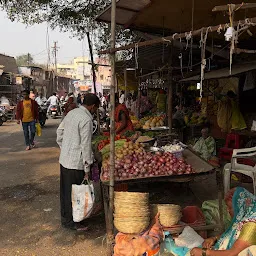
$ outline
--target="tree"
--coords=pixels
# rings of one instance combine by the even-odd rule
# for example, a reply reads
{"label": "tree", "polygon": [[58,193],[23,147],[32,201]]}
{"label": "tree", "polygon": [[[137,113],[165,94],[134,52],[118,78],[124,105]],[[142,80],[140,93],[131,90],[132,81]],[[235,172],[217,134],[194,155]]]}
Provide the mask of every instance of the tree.
{"label": "tree", "polygon": [[[76,37],[83,39],[87,30],[93,34],[94,44],[98,50],[104,49],[109,47],[110,37],[110,25],[108,24],[95,22],[95,17],[111,3],[111,0],[0,0],[0,7],[7,12],[8,16],[12,21],[17,20],[30,25],[46,21],[52,29],[59,27],[61,31],[69,31]],[[120,45],[134,40],[134,36],[130,30],[124,30],[120,27],[117,27],[117,44]]]}
{"label": "tree", "polygon": [[16,57],[16,62],[18,66],[27,66],[33,64],[34,64],[34,60],[30,53],[26,54],[24,54]]}

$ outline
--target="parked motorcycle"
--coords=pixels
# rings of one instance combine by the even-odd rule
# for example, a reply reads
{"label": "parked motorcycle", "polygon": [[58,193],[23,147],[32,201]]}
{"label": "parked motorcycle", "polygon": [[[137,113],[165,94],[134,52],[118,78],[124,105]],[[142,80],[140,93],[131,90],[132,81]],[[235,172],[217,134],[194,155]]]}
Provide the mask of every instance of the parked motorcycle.
{"label": "parked motorcycle", "polygon": [[0,106],[0,116],[3,122],[6,122],[8,120],[8,116],[7,115],[4,107]]}
{"label": "parked motorcycle", "polygon": [[39,122],[42,128],[43,127],[44,127],[45,124],[47,119],[47,104],[45,103],[41,105],[39,105]]}

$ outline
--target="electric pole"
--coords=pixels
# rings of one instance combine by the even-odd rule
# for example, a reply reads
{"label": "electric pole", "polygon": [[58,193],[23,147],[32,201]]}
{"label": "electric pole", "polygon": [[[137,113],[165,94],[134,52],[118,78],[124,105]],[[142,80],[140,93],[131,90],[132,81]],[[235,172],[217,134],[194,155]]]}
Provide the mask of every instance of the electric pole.
{"label": "electric pole", "polygon": [[52,46],[53,50],[54,60],[55,70],[56,76],[57,74],[57,55],[59,47],[57,47],[57,43],[55,40],[54,44],[53,48]]}
{"label": "electric pole", "polygon": [[27,57],[27,64],[29,67],[30,63],[30,54],[28,52]]}
{"label": "electric pole", "polygon": [[54,86],[54,91],[57,91],[58,87],[58,83],[57,70],[57,54],[59,47],[57,47],[57,43],[55,40],[54,45],[52,48],[53,48],[54,61],[55,69],[55,74],[54,79],[55,77],[54,81],[55,79]]}

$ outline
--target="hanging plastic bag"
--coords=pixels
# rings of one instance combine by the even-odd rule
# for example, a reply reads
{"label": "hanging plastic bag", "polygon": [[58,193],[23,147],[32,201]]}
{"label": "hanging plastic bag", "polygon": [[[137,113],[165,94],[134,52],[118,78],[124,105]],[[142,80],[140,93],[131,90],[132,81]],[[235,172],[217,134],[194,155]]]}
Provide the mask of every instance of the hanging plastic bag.
{"label": "hanging plastic bag", "polygon": [[93,184],[91,184],[87,179],[87,185],[83,184],[86,181],[84,180],[81,185],[77,185],[73,184],[72,187],[72,203],[73,221],[76,222],[80,222],[89,217],[92,213],[94,205],[95,199],[94,188]]}
{"label": "hanging plastic bag", "polygon": [[40,124],[38,123],[36,123],[36,134],[37,136],[41,136],[42,134],[42,129]]}

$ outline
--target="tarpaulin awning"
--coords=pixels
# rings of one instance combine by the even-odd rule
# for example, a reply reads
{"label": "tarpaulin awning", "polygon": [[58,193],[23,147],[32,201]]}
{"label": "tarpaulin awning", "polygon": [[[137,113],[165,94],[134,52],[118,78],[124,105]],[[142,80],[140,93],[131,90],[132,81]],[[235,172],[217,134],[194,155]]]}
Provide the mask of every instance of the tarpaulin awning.
{"label": "tarpaulin awning", "polygon": [[[256,62],[251,62],[253,63],[245,63],[237,65],[233,65],[231,71],[232,71],[230,75],[230,69],[228,68],[230,67],[217,70],[210,71],[204,74],[204,80],[215,79],[223,78],[228,77],[234,76],[248,71],[255,70],[256,68]],[[196,75],[185,79],[180,80],[179,82],[200,81],[201,78],[200,75]]]}
{"label": "tarpaulin awning", "polygon": [[[229,22],[228,15],[223,15],[223,12],[212,12],[212,9],[216,6],[230,3],[229,1],[217,0],[199,0],[195,1],[181,0],[177,1],[165,0],[117,0],[116,19],[116,23],[125,27],[126,28],[131,28],[137,30],[149,32],[158,32],[163,30],[177,33],[189,31],[198,29],[202,27],[206,27]],[[95,20],[110,23],[111,19],[111,6],[108,6]],[[256,8],[246,9],[246,18],[255,17],[256,15]],[[236,11],[236,20],[240,20],[245,18],[245,11]],[[231,4],[241,4],[242,0],[233,0]],[[247,0],[246,3],[254,3],[256,0]]]}

